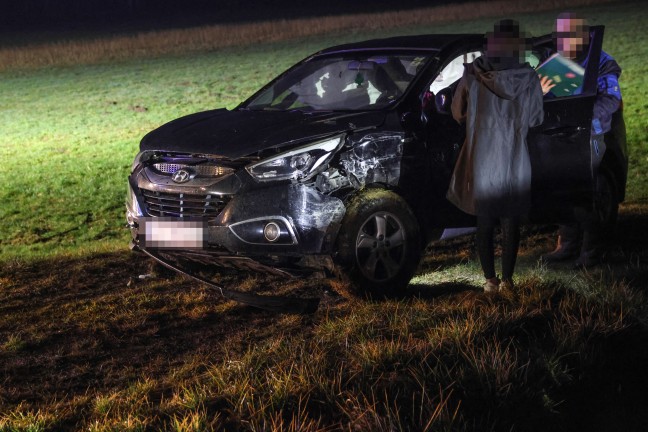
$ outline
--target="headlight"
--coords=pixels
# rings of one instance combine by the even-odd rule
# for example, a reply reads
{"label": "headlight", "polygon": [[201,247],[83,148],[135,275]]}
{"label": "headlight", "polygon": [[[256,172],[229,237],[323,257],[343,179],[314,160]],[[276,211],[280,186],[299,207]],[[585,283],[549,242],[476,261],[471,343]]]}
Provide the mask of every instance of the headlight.
{"label": "headlight", "polygon": [[270,181],[292,179],[308,179],[316,173],[330,160],[343,141],[342,136],[336,136],[336,137],[321,141],[283,153],[246,167],[251,176],[258,181]]}
{"label": "headlight", "polygon": [[131,174],[139,164],[145,162],[150,159],[155,155],[155,151],[143,151],[139,153],[138,153],[133,162],[131,169]]}

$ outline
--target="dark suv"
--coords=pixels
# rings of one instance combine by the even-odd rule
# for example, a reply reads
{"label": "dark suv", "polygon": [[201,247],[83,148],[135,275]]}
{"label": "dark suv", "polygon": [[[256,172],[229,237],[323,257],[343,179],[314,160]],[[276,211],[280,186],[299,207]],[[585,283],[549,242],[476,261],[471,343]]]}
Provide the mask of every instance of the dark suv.
{"label": "dark suv", "polygon": [[[418,266],[423,248],[450,228],[474,226],[474,220],[451,205],[445,197],[453,167],[464,138],[464,129],[447,113],[453,90],[466,64],[482,54],[483,35],[424,35],[365,41],[325,49],[296,64],[233,110],[218,109],[181,117],[144,136],[129,179],[127,218],[135,247],[148,252],[186,258],[205,266],[220,266],[263,271],[344,270],[359,287],[375,292],[404,289]],[[572,219],[576,208],[595,209],[606,226],[614,223],[619,202],[624,199],[627,168],[625,130],[621,111],[615,115],[613,131],[605,136],[605,145],[594,148],[589,139],[603,27],[592,27],[588,67],[580,95],[545,100],[545,123],[530,131],[528,142],[533,167],[533,206],[530,222],[558,222]],[[536,53],[552,45],[551,35],[533,40]]]}

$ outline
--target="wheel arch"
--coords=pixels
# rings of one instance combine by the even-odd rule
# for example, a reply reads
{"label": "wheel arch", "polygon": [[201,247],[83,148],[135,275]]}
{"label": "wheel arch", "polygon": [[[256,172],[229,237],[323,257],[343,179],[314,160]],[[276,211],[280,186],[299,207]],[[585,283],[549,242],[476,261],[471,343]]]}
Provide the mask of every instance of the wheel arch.
{"label": "wheel arch", "polygon": [[[334,260],[343,272],[350,276],[351,281],[365,294],[371,295],[376,294],[380,295],[401,292],[408,284],[418,265],[423,249],[421,245],[420,224],[413,210],[404,197],[392,189],[374,185],[357,190],[345,199],[346,210],[336,241]],[[389,221],[384,235],[375,231],[379,220]],[[373,257],[373,268],[368,269],[375,274],[367,273],[367,253]],[[384,263],[383,269],[387,269],[386,275],[379,275],[375,262]],[[388,255],[394,252],[397,260],[392,262]],[[390,263],[398,263],[398,267],[393,267]],[[364,242],[368,239],[372,239],[368,245]],[[386,235],[390,228],[392,234]],[[360,242],[361,236],[365,238]]]}
{"label": "wheel arch", "polygon": [[[371,183],[366,185],[362,188],[351,191],[346,195],[342,199],[347,210],[352,203],[368,191],[382,190],[393,193],[405,202],[416,220],[418,225],[419,230],[422,234],[427,232],[428,230],[425,224],[425,219],[423,213],[419,209],[417,205],[416,200],[409,197],[407,193],[401,188],[382,183]],[[423,241],[422,249],[426,249],[427,241]]]}

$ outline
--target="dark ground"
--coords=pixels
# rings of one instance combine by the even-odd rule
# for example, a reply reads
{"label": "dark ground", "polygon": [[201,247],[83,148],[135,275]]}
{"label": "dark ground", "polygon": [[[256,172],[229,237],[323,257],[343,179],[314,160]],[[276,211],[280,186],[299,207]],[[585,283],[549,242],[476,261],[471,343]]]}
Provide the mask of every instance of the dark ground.
{"label": "dark ground", "polygon": [[[218,292],[192,280],[164,269],[142,254],[125,250],[118,253],[96,255],[82,258],[48,260],[27,264],[19,262],[7,263],[0,271],[0,343],[5,343],[11,334],[23,335],[19,352],[29,352],[30,356],[16,355],[6,350],[0,351],[0,403],[43,396],[50,390],[71,391],[87,386],[102,387],[116,385],[105,371],[115,367],[154,369],[161,362],[178,362],[188,351],[217,348],[204,342],[235,332],[254,333],[276,319],[277,314],[226,301]],[[618,280],[623,280],[634,290],[648,292],[648,214],[621,213],[616,236],[610,247],[605,263],[593,270],[606,272]],[[324,293],[331,288],[327,280],[299,279],[287,282],[280,277],[255,274],[238,274],[230,272],[215,281],[225,287],[244,287],[244,290],[262,288],[258,292],[266,294],[322,298],[321,310],[331,302],[347,301],[342,297],[330,297]],[[431,245],[418,271],[425,273],[455,265],[469,257],[475,260],[473,235]],[[536,259],[554,243],[554,226],[528,227],[523,233],[522,262]],[[436,287],[410,285],[410,294],[432,298],[456,293],[457,287],[452,283]],[[146,319],[139,321],[128,312],[133,307],[148,311]],[[555,267],[568,273],[576,272],[569,262]],[[52,367],[60,371],[59,380],[50,383]],[[141,280],[139,276],[153,273],[153,277]],[[119,380],[128,380],[132,377],[125,374]],[[476,288],[461,285],[460,290]]]}
{"label": "dark ground", "polygon": [[[246,347],[276,337],[276,333],[309,332],[318,315],[290,321],[281,320],[281,315],[226,301],[217,293],[188,279],[158,270],[146,257],[125,250],[118,253],[97,255],[78,259],[50,260],[28,264],[17,262],[9,263],[0,270],[0,412],[13,409],[23,403],[35,408],[56,399],[99,393],[105,394],[122,389],[144,376],[160,376],[198,357],[218,359],[225,355],[245,352]],[[589,425],[589,430],[612,431],[621,415],[628,430],[641,431],[648,420],[648,398],[645,388],[648,384],[648,334],[645,324],[638,324],[633,332],[613,335],[601,343],[600,362],[591,370],[573,370],[576,382],[567,387],[559,410],[565,414],[565,426],[577,431],[581,425]],[[625,282],[634,291],[648,293],[648,215],[641,211],[621,213],[616,236],[602,270]],[[345,298],[323,292],[332,287],[323,281],[301,280],[288,282],[276,277],[229,274],[218,281],[226,287],[265,287],[265,293],[307,294],[322,296],[320,312],[335,307],[348,310]],[[418,270],[425,272],[454,265],[472,254],[473,240],[471,236],[437,244],[435,253],[426,257]],[[521,251],[532,259],[554,242],[554,227],[528,227]],[[461,283],[411,287],[411,294],[434,299],[476,289]],[[140,281],[139,275],[148,274],[156,268],[158,276]],[[581,376],[599,377],[595,382],[578,382]],[[168,397],[170,389],[160,388],[159,398]],[[574,272],[566,263],[562,268],[566,272]]]}

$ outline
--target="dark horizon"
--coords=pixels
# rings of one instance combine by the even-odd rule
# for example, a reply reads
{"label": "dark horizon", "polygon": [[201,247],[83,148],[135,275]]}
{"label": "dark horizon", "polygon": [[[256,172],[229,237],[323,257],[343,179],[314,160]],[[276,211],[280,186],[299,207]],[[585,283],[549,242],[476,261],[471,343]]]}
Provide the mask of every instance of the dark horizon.
{"label": "dark horizon", "polygon": [[185,27],[200,25],[253,22],[268,20],[305,18],[321,16],[405,10],[464,2],[469,0],[401,0],[397,2],[390,0],[374,0],[369,6],[366,2],[349,0],[330,0],[324,3],[318,0],[304,0],[297,2],[286,0],[131,0],[35,0],[9,1],[4,0],[0,15],[1,33],[45,31],[53,32],[71,30],[104,30],[115,29],[125,31],[149,30]]}

